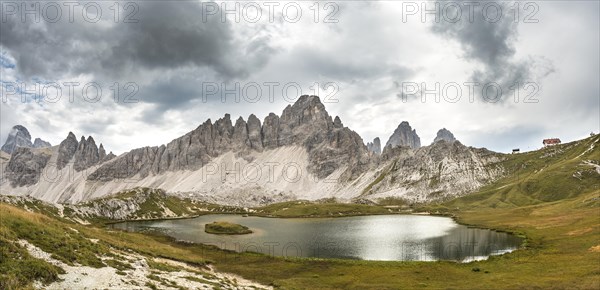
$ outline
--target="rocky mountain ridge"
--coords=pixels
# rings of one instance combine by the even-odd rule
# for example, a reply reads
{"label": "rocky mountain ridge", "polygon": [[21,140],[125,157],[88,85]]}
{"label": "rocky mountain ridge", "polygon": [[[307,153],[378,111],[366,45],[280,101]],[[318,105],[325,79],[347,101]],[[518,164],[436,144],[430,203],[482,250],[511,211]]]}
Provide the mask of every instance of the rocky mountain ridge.
{"label": "rocky mountain ridge", "polygon": [[33,143],[31,141],[31,136],[28,130],[24,126],[20,125],[14,125],[11,130],[4,145],[2,146],[0,150],[5,152],[11,155],[18,147],[33,148],[42,148],[51,147],[51,144],[37,137]]}
{"label": "rocky mountain ridge", "polygon": [[[90,136],[86,139],[82,136],[81,141],[77,142],[75,135],[70,131],[67,137],[59,146],[51,148],[47,147],[38,148],[28,147],[18,147],[14,150],[9,159],[6,166],[2,166],[4,176],[13,187],[31,186],[38,183],[41,177],[52,178],[43,174],[48,174],[51,168],[60,170],[64,168],[69,164],[72,164],[72,169],[76,171],[80,171],[109,160],[115,157],[113,153],[106,154],[102,144],[99,149],[95,144],[94,139]],[[51,162],[53,155],[56,159]]]}
{"label": "rocky mountain ridge", "polygon": [[[304,95],[293,105],[288,105],[280,117],[273,113],[268,115],[261,126],[260,120],[254,115],[250,115],[247,122],[240,116],[233,125],[229,113],[214,123],[209,119],[197,128],[183,136],[172,141],[166,145],[134,149],[113,162],[105,164],[87,178],[92,181],[109,181],[119,178],[138,176],[144,177],[169,171],[186,170],[196,170],[209,163],[212,159],[229,151],[237,152],[238,156],[247,156],[250,151],[260,152],[285,146],[298,145],[306,148],[309,154],[309,171],[320,178],[324,178],[343,166],[355,167],[367,162],[367,149],[360,136],[343,125],[337,116],[333,121],[318,97]],[[352,172],[346,174],[352,176]]]}
{"label": "rocky mountain ridge", "polygon": [[[299,199],[313,200],[334,197],[340,200],[367,199],[395,196],[411,200],[433,199],[465,194],[501,176],[503,171],[492,167],[503,157],[498,154],[482,149],[467,147],[458,142],[437,142],[429,146],[420,147],[420,138],[407,122],[402,122],[395,131],[382,153],[378,155],[378,138],[366,145],[357,133],[344,126],[339,117],[331,117],[317,96],[301,96],[295,103],[286,107],[280,116],[271,112],[262,122],[254,115],[250,115],[247,121],[240,117],[234,123],[229,114],[213,122],[209,119],[192,131],[161,146],[137,148],[116,157],[111,153],[107,155],[102,144],[98,146],[92,137],[77,139],[72,132],[57,146],[43,149],[21,148],[13,154],[7,164],[2,165],[4,181],[0,185],[2,192],[14,195],[36,197],[52,203],[78,203],[137,187],[160,188],[173,195],[215,203],[239,206],[252,206]],[[60,176],[58,180],[46,178],[48,176]]]}
{"label": "rocky mountain ridge", "polygon": [[431,145],[414,149],[403,146],[395,147],[384,151],[382,158],[388,161],[378,172],[375,181],[362,194],[373,199],[389,197],[398,197],[420,202],[440,199],[467,194],[503,175],[505,171],[501,166],[495,165],[503,159],[502,155],[483,148],[472,148],[456,142],[437,142]]}
{"label": "rocky mountain ridge", "polygon": [[52,146],[50,142],[45,141],[39,138],[35,138],[34,142],[33,143],[33,148],[43,148],[50,147]]}

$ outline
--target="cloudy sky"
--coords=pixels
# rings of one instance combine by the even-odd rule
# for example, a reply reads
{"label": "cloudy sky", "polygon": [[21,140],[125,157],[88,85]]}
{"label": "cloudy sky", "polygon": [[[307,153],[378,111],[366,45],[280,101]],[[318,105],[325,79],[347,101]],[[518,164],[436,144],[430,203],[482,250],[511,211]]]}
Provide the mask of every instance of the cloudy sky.
{"label": "cloudy sky", "polygon": [[[476,2],[473,7],[461,2],[446,1],[436,2],[361,1],[343,2],[234,2],[166,1],[125,2],[115,5],[113,1],[87,2],[69,6],[62,2],[12,2],[2,2],[0,33],[0,80],[2,87],[0,138],[4,142],[12,125],[22,124],[34,135],[58,145],[71,131],[78,135],[91,135],[109,150],[119,153],[138,147],[163,144],[195,128],[207,119],[215,120],[229,112],[234,119],[254,113],[262,120],[270,111],[278,114],[301,94],[319,94],[331,116],[339,115],[345,125],[359,133],[365,142],[379,136],[384,144],[400,122],[406,120],[416,129],[424,145],[430,144],[439,128],[448,128],[465,144],[505,152],[513,148],[531,150],[541,147],[542,138],[559,137],[563,142],[579,139],[600,130],[600,23],[600,8],[597,1],[584,1]],[[424,13],[425,9],[435,11],[436,4],[440,14]]]}

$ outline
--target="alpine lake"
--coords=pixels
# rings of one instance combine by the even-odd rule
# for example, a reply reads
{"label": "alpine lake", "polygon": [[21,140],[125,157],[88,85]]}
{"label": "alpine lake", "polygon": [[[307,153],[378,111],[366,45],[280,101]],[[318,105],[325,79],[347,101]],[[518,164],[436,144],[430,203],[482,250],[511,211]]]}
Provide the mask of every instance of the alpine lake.
{"label": "alpine lake", "polygon": [[[212,245],[225,249],[239,252],[250,251],[276,256],[294,257],[329,258],[392,261],[428,261],[449,260],[463,262],[486,259],[490,256],[504,254],[517,249],[522,244],[522,238],[506,233],[487,229],[473,228],[458,224],[452,218],[426,215],[379,215],[327,218],[271,218],[225,214],[211,214],[188,219],[157,220],[149,221],[131,221],[112,224],[110,228],[136,232],[158,232],[182,241]],[[205,225],[217,221],[241,224],[251,229],[252,233],[243,235],[213,235],[205,232]]]}

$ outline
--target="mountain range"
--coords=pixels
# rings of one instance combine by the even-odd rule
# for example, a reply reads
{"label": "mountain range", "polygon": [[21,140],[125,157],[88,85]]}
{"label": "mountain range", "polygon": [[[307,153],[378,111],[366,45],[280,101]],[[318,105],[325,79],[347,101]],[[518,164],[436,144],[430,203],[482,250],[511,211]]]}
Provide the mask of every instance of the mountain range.
{"label": "mountain range", "polygon": [[15,126],[3,148],[11,148],[10,158],[0,159],[1,180],[0,189],[4,195],[30,196],[53,203],[77,203],[106,196],[121,191],[138,187],[161,189],[172,195],[221,204],[249,206],[299,199],[315,200],[332,197],[342,201],[373,200],[389,197],[401,198],[412,201],[428,201],[464,195],[501,177],[506,170],[497,164],[503,159],[503,154],[466,146],[456,140],[448,130],[442,128],[432,145],[421,147],[420,138],[408,122],[402,121],[381,150],[379,138],[365,145],[359,134],[344,126],[340,118],[330,116],[319,97],[304,95],[283,110],[281,116],[271,113],[261,122],[254,114],[245,120],[241,117],[233,122],[229,114],[213,122],[209,119],[190,132],[161,146],[137,148],[117,156],[106,152],[102,144],[98,147],[92,136],[78,140],[72,132],[57,146],[32,146],[28,131],[22,126]]}

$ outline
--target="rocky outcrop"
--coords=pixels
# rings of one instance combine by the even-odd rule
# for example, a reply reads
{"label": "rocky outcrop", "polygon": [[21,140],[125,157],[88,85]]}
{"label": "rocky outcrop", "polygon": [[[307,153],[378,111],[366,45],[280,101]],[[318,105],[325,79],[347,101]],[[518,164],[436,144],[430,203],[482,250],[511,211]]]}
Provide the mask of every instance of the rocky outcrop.
{"label": "rocky outcrop", "polygon": [[391,147],[391,148],[399,146],[407,146],[414,149],[421,147],[420,139],[415,130],[411,128],[411,127],[407,121],[403,121],[395,130],[393,134],[389,138],[385,146],[386,148]]}
{"label": "rocky outcrop", "polygon": [[485,149],[479,149],[465,146],[456,140],[455,142],[437,142],[429,146],[413,149],[402,146],[383,151],[382,158],[386,160],[385,165],[380,171],[371,187],[364,193],[364,197],[375,199],[388,196],[394,196],[416,201],[425,201],[438,200],[450,196],[458,196],[466,194],[502,176],[503,172],[502,168],[494,165],[502,159],[501,155]]}
{"label": "rocky outcrop", "polygon": [[[102,217],[117,220],[164,217],[170,217],[169,213],[172,213],[164,202],[167,197],[166,193],[160,189],[136,188],[125,192],[117,193],[117,194],[78,205],[74,209],[84,217]],[[143,212],[142,205],[147,206],[152,203],[153,207],[167,212],[159,212],[154,216],[145,216],[152,213]]]}
{"label": "rocky outcrop", "polygon": [[344,127],[342,122],[340,118],[338,117],[340,116],[336,116],[334,119],[334,128],[339,129]]}
{"label": "rocky outcrop", "polygon": [[106,162],[111,160],[115,158],[116,156],[117,155],[113,154],[112,150],[110,153],[109,151],[109,155],[108,153],[105,158],[102,159],[102,162]]}
{"label": "rocky outcrop", "polygon": [[32,185],[38,182],[51,156],[49,153],[25,147],[17,147],[13,152],[6,168],[6,177],[10,182],[11,186],[16,187]]}
{"label": "rocky outcrop", "polygon": [[82,136],[79,142],[77,140],[75,136],[72,132],[69,132],[67,138],[60,143],[57,154],[56,166],[59,170],[65,167],[69,162],[73,161],[73,169],[76,171],[81,171],[114,158],[112,151],[108,156],[102,144],[97,148],[94,138],[90,136],[86,139]]}
{"label": "rocky outcrop", "polygon": [[[215,150],[219,150],[221,148],[225,148],[229,149],[232,144],[232,140],[234,128],[232,124],[230,114],[226,114],[223,118],[217,120],[214,125],[214,130],[216,130],[215,140],[214,147]],[[235,144],[238,145],[240,144]]]}
{"label": "rocky outcrop", "polygon": [[271,149],[276,148],[279,144],[278,145],[279,127],[279,120],[280,122],[279,116],[271,112],[264,120],[262,129],[261,129],[263,140],[262,142],[265,149]]}
{"label": "rocky outcrop", "polygon": [[381,138],[377,137],[372,141],[374,142],[368,142],[367,145],[367,149],[369,152],[373,152],[375,154],[380,155],[381,153],[381,146],[380,139]]}
{"label": "rocky outcrop", "polygon": [[343,168],[347,168],[338,179],[339,182],[344,182],[356,178],[368,168],[371,161],[366,147],[361,137],[355,132],[346,127],[330,131],[325,138],[325,142],[320,143],[316,141],[320,138],[318,135],[308,139],[306,144],[309,154],[309,172],[314,173],[317,177],[322,179],[328,176],[338,169]]}
{"label": "rocky outcrop", "polygon": [[127,178],[137,175],[145,177],[151,174],[157,174],[169,171],[184,170],[195,170],[206,164],[213,158],[225,152],[245,149],[251,147],[247,125],[242,119],[238,119],[235,127],[231,124],[230,115],[226,114],[223,118],[219,119],[213,124],[210,119],[194,130],[179,138],[173,140],[166,145],[162,145],[158,147],[147,147],[135,149],[102,166],[88,176],[88,180],[96,180],[109,181],[114,179]]}
{"label": "rocky outcrop", "polygon": [[258,151],[262,151],[263,147],[261,124],[260,120],[253,114],[251,114],[248,119],[247,125],[248,135],[248,139],[250,143],[251,148]]}
{"label": "rocky outcrop", "polygon": [[39,149],[40,148],[45,148],[53,146],[50,143],[39,138],[34,139],[33,148]]}
{"label": "rocky outcrop", "polygon": [[58,150],[57,163],[57,167],[59,170],[63,168],[68,164],[75,154],[78,148],[79,144],[75,136],[72,132],[69,132],[67,138],[60,143]]}
{"label": "rocky outcrop", "polygon": [[98,148],[95,143],[94,139],[90,136],[86,139],[82,136],[77,149],[74,156],[74,169],[77,171],[81,171],[95,165],[100,161]]}
{"label": "rocky outcrop", "polygon": [[251,147],[251,142],[250,144],[248,129],[247,124],[241,116],[236,121],[233,129],[232,142],[232,149],[235,151],[241,151]]}
{"label": "rocky outcrop", "polygon": [[[314,143],[321,142],[324,136],[333,129],[333,123],[332,119],[328,114],[323,105],[318,97],[303,95],[293,105],[289,105],[284,109],[279,121],[278,146],[282,146],[295,144]],[[306,144],[309,148],[312,144]],[[314,140],[306,140],[311,138]]]}
{"label": "rocky outcrop", "polygon": [[100,144],[98,151],[99,162],[102,163],[110,160],[116,157],[112,152],[112,151],[107,154],[104,148],[103,144]]}
{"label": "rocky outcrop", "polygon": [[39,138],[34,139],[36,140],[32,144],[31,138],[32,138],[28,130],[24,126],[20,125],[15,125],[11,130],[4,145],[2,146],[0,150],[10,154],[18,147],[33,148],[42,148],[51,147],[51,144]]}
{"label": "rocky outcrop", "polygon": [[438,131],[433,143],[435,143],[442,140],[448,142],[452,142],[457,141],[457,140],[451,132],[445,128],[443,128]]}
{"label": "rocky outcrop", "polygon": [[4,145],[1,148],[1,150],[9,154],[10,154],[18,147],[32,147],[31,138],[29,131],[24,127],[20,125],[15,125],[11,130]]}
{"label": "rocky outcrop", "polygon": [[349,168],[341,178],[350,179],[355,177],[364,170],[369,161],[366,147],[358,134],[343,125],[339,117],[332,121],[324,106],[318,97],[305,95],[300,97],[295,104],[285,109],[279,121],[278,142],[279,146],[295,144],[304,146],[309,154],[309,166],[308,170],[319,178],[324,178],[343,166]]}
{"label": "rocky outcrop", "polygon": [[31,136],[29,132],[25,127],[20,125],[15,125],[11,130],[4,145],[1,148],[1,150],[7,153],[11,154],[16,148],[21,147],[31,148],[33,145],[31,142]]}
{"label": "rocky outcrop", "polygon": [[106,152],[103,146],[103,144],[100,144],[99,148],[98,149],[98,154],[99,160],[103,161],[105,160],[107,155],[106,156]]}

